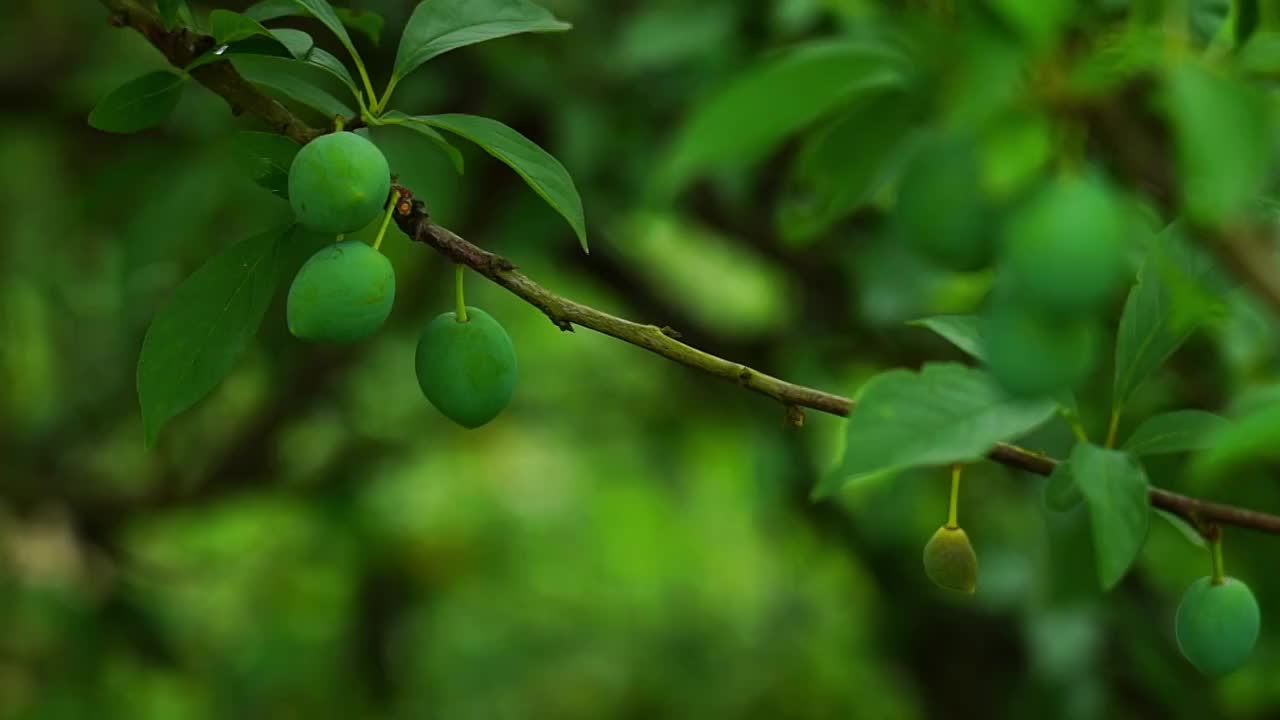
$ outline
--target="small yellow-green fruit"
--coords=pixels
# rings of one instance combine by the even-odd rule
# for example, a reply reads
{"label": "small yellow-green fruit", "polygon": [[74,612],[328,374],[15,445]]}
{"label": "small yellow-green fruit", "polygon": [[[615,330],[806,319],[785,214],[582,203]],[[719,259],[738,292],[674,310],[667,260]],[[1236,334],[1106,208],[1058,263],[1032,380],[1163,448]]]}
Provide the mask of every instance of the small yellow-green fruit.
{"label": "small yellow-green fruit", "polygon": [[314,139],[299,151],[291,164],[288,182],[289,198],[297,220],[303,225],[316,231],[335,234],[353,232],[366,226],[378,216],[386,203],[390,192],[390,170],[385,155],[370,141],[352,132],[337,132]]}
{"label": "small yellow-green fruit", "polygon": [[304,264],[295,277],[288,293],[286,312],[289,331],[300,339],[323,342],[346,343],[365,338],[377,330],[387,318],[393,305],[395,292],[395,275],[390,261],[367,244],[357,241],[344,241],[321,249]]}
{"label": "small yellow-green fruit", "polygon": [[1254,595],[1246,584],[1235,578],[1227,577],[1219,584],[1213,584],[1210,577],[1204,577],[1192,584],[1184,594],[1177,611],[1175,623],[1177,642],[1181,652],[1198,670],[1208,675],[1224,675],[1241,666],[1251,653],[1258,637],[1260,625],[1260,610]]}
{"label": "small yellow-green fruit", "polygon": [[467,321],[459,323],[457,313],[449,312],[439,315],[429,323],[422,333],[416,352],[416,373],[422,393],[443,414],[467,429],[478,428],[496,417],[508,404],[513,394],[517,372],[515,351],[509,336],[501,325],[487,313],[476,308],[467,307]]}
{"label": "small yellow-green fruit", "polygon": [[972,595],[976,591],[977,575],[978,571],[976,555],[965,531],[958,527],[949,527],[944,525],[936,531],[924,548],[923,558],[926,574],[934,583],[943,588]]}

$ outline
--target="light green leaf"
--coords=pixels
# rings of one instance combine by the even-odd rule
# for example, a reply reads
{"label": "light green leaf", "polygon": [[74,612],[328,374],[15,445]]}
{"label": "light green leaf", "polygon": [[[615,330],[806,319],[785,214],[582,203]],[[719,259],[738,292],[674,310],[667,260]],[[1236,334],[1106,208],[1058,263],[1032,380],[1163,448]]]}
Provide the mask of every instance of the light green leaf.
{"label": "light green leaf", "polygon": [[1114,364],[1113,409],[1122,410],[1135,390],[1153,373],[1189,338],[1192,333],[1219,310],[1217,303],[1206,299],[1198,288],[1206,268],[1197,265],[1198,259],[1180,244],[1174,227],[1162,234],[1139,273],[1137,283],[1131,290],[1125,304],[1118,330]]}
{"label": "light green leaf", "polygon": [[547,10],[527,0],[426,0],[417,5],[403,32],[392,76],[393,85],[430,59],[457,48],[519,33],[564,31],[572,28],[569,24],[558,20]]}
{"label": "light green leaf", "polygon": [[786,137],[858,97],[869,97],[906,84],[905,62],[900,53],[886,44],[862,41],[826,41],[809,43],[770,59],[738,76],[729,86],[696,108],[679,133],[661,168],[662,189],[674,192],[706,168],[724,164],[738,166],[761,157]]}
{"label": "light green leaf", "polygon": [[1123,444],[1122,448],[1139,456],[1188,452],[1209,449],[1208,441],[1212,434],[1227,427],[1230,423],[1223,417],[1201,410],[1182,410],[1155,415],[1144,421]]}
{"label": "light green leaf", "polygon": [[117,133],[132,133],[157,125],[167,119],[176,107],[185,83],[185,78],[169,71],[157,71],[142,76],[119,87],[104,98],[89,114],[88,121],[91,126],[100,130]]}
{"label": "light green leaf", "polygon": [[1174,130],[1178,153],[1181,202],[1188,218],[1201,223],[1225,222],[1237,218],[1260,193],[1267,176],[1274,148],[1270,109],[1264,95],[1257,89],[1233,77],[1219,74],[1201,65],[1184,63],[1171,68],[1166,81],[1165,106]]}
{"label": "light green leaf", "polygon": [[[365,34],[375,46],[379,45],[381,33],[386,21],[378,14],[371,11],[334,7],[333,10],[338,19],[349,29]],[[265,22],[283,17],[311,14],[291,0],[263,0],[246,9],[243,14],[260,22]]]}
{"label": "light green leaf", "polygon": [[967,354],[980,361],[984,360],[982,329],[984,318],[974,315],[946,315],[929,317],[911,321],[907,324],[930,330]]}
{"label": "light green leaf", "polygon": [[1243,72],[1263,75],[1273,75],[1280,74],[1280,32],[1269,31],[1255,34],[1241,50],[1237,57],[1238,65]]}
{"label": "light green leaf", "polygon": [[852,482],[894,474],[906,469],[978,461],[1000,442],[1016,438],[1039,426],[1054,414],[1055,404],[1048,400],[1022,401],[1008,398],[985,372],[956,364],[928,364],[918,373],[903,369],[892,370],[875,376],[865,385],[848,422],[845,454],[841,468],[818,485],[812,494],[816,498],[830,495]]}
{"label": "light green leaf", "polygon": [[210,392],[232,368],[258,329],[279,280],[280,246],[290,234],[290,228],[277,228],[243,241],[215,255],[177,288],[171,298],[158,312],[146,334],[137,366],[137,387],[148,445],[153,445],[163,424],[192,406]]}
{"label": "light green leaf", "polygon": [[1155,514],[1165,520],[1172,526],[1191,544],[1201,548],[1207,548],[1208,544],[1202,535],[1189,523],[1181,517],[1167,511],[1157,508],[1153,508]]}
{"label": "light green leaf", "polygon": [[282,198],[288,198],[288,175],[293,160],[301,146],[287,137],[273,133],[246,131],[237,133],[232,142],[233,155],[239,165],[256,183]]}
{"label": "light green leaf", "polygon": [[464,173],[464,159],[460,151],[449,142],[443,135],[430,125],[421,119],[393,110],[384,114],[382,120],[389,124],[400,125],[428,138],[449,157],[455,169],[460,175]]}
{"label": "light green leaf", "polygon": [[355,114],[352,109],[323,89],[309,81],[300,70],[317,67],[301,61],[261,56],[238,56],[232,60],[239,72],[250,82],[271,89],[319,112],[330,118],[338,116],[350,117]]}
{"label": "light green leaf", "polygon": [[414,120],[466,138],[516,171],[537,194],[566,219],[575,232],[584,251],[588,250],[584,212],[581,199],[568,172],[558,160],[517,131],[493,119],[478,116],[459,114],[412,116]]}
{"label": "light green leaf", "polygon": [[1076,445],[1070,457],[1073,476],[1088,505],[1100,582],[1105,590],[1114,587],[1126,573],[1143,546],[1149,527],[1150,509],[1147,478],[1142,468],[1130,453],[1106,449],[1086,443]]}

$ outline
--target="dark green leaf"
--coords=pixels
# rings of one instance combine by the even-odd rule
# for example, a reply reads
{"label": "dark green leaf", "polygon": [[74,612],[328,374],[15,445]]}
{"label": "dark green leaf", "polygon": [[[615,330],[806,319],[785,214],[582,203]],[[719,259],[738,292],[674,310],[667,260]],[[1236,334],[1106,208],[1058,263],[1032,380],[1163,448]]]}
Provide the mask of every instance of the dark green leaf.
{"label": "dark green leaf", "polygon": [[1158,508],[1153,508],[1154,513],[1166,521],[1178,531],[1187,541],[1196,546],[1202,548],[1207,548],[1208,544],[1202,535],[1189,523],[1181,517],[1174,514]]}
{"label": "dark green leaf", "polygon": [[1280,457],[1280,386],[1266,386],[1252,391],[1237,401],[1231,422],[1210,433],[1203,441],[1205,450],[1195,457],[1192,467],[1194,473],[1203,478],[1216,478],[1243,467]]}
{"label": "dark green leaf", "polygon": [[1225,418],[1208,412],[1197,410],[1182,410],[1152,416],[1143,422],[1124,443],[1123,449],[1140,456],[1146,455],[1169,454],[1202,450],[1209,448],[1208,441],[1212,434],[1230,425]]}
{"label": "dark green leaf", "polygon": [[1084,499],[1082,492],[1075,481],[1069,461],[1060,461],[1054,470],[1045,486],[1044,499],[1046,507],[1056,512],[1067,512],[1078,506]]}
{"label": "dark green leaf", "polygon": [[1240,47],[1249,42],[1259,25],[1261,17],[1259,0],[1237,0],[1234,34],[1235,47]]}
{"label": "dark green leaf", "polygon": [[[385,24],[384,19],[375,12],[337,7],[332,9],[338,19],[348,28],[366,34],[375,46],[379,45],[382,30]],[[310,14],[292,0],[263,0],[246,9],[243,14],[261,22],[265,22],[283,17]]]}
{"label": "dark green leaf", "polygon": [[255,19],[231,11],[220,9],[214,9],[209,16],[210,32],[219,44],[229,44],[255,36],[270,36],[270,31]]}
{"label": "dark green leaf", "polygon": [[537,194],[566,219],[575,232],[583,249],[587,250],[586,228],[582,202],[570,175],[558,160],[517,131],[493,119],[465,114],[414,116],[414,120],[456,134],[473,142],[515,170]]}
{"label": "dark green leaf", "polygon": [[302,70],[316,67],[301,61],[261,56],[238,56],[232,60],[237,69],[248,81],[275,91],[317,111],[330,118],[338,116],[349,117],[354,116],[354,111],[344,103],[308,80]]}
{"label": "dark green leaf", "polygon": [[342,82],[351,92],[353,98],[358,98],[360,93],[355,80],[342,62],[336,57],[319,47],[315,47],[309,52],[304,60],[308,64],[323,70]]}
{"label": "dark green leaf", "polygon": [[1139,273],[1137,284],[1132,288],[1126,301],[1119,325],[1116,345],[1113,393],[1113,409],[1122,410],[1135,390],[1219,308],[1197,290],[1206,268],[1198,263],[1199,259],[1180,245],[1174,227],[1162,234]]}
{"label": "dark green leaf", "polygon": [[238,163],[254,182],[282,198],[288,198],[288,178],[290,166],[301,146],[287,137],[273,133],[247,131],[236,134],[232,144],[233,154]]}
{"label": "dark green leaf", "polygon": [[826,231],[834,223],[871,201],[875,193],[891,180],[897,169],[897,160],[903,153],[904,141],[914,129],[921,109],[915,97],[899,90],[890,90],[861,99],[820,130],[809,135],[791,166],[775,218],[778,231],[788,242],[805,242]]}
{"label": "dark green leaf", "polygon": [[252,55],[298,59],[308,55],[314,47],[314,40],[305,32],[289,29],[272,29],[263,34],[256,34],[209,51],[199,57],[184,69],[189,72],[201,66],[224,60],[230,60],[233,56]]}
{"label": "dark green leaf", "polygon": [[167,71],[156,71],[140,77],[119,87],[102,100],[89,114],[88,121],[91,126],[103,131],[121,133],[132,133],[157,125],[169,117],[178,103],[186,78]]}
{"label": "dark green leaf", "polygon": [[437,56],[460,47],[520,33],[564,31],[570,29],[570,25],[556,19],[549,11],[527,0],[427,0],[418,4],[403,31],[391,80],[393,86],[418,67]]}
{"label": "dark green leaf", "polygon": [[884,44],[868,42],[813,42],[767,61],[736,78],[729,86],[698,107],[682,127],[664,164],[662,178],[665,189],[676,190],[695,175],[709,167],[722,164],[740,164],[760,157],[788,136],[856,98],[877,95],[890,88],[901,87],[906,82],[903,58],[896,50]]}
{"label": "dark green leaf", "polygon": [[899,368],[875,376],[864,387],[848,422],[846,450],[841,468],[814,488],[814,497],[828,496],[852,482],[894,474],[915,467],[939,466],[979,460],[999,442],[1014,439],[1042,424],[1054,414],[1055,404],[1049,401],[1021,401],[1008,398],[985,372],[956,364],[928,364],[918,373]]}
{"label": "dark green leaf", "polygon": [[1150,512],[1147,478],[1142,468],[1130,454],[1085,443],[1076,446],[1070,457],[1073,476],[1088,505],[1094,541],[1099,578],[1104,589],[1113,588],[1125,574],[1136,558],[1144,543],[1148,532]]}
{"label": "dark green leaf", "polygon": [[166,30],[172,30],[181,22],[187,25],[193,25],[193,18],[187,0],[157,0],[157,6],[161,18]]}
{"label": "dark green leaf", "polygon": [[210,392],[232,368],[256,332],[279,280],[277,266],[281,243],[290,235],[290,228],[278,228],[243,241],[214,256],[177,288],[171,298],[158,312],[146,334],[137,368],[137,386],[148,446],[154,444],[158,432],[169,419],[186,410]]}
{"label": "dark green leaf", "polygon": [[359,57],[347,31],[331,4],[326,0],[293,0],[295,6],[318,20],[328,28],[339,40],[346,49],[355,57]]}
{"label": "dark green leaf", "polygon": [[441,133],[421,119],[396,111],[389,111],[382,116],[385,122],[402,126],[428,138],[442,151],[449,157],[453,165],[459,174],[464,174],[464,160],[461,152],[448,141]]}
{"label": "dark green leaf", "polygon": [[971,315],[945,315],[919,319],[909,322],[909,325],[926,328],[943,338],[962,351],[980,361],[984,359],[981,328],[984,320],[981,316]]}

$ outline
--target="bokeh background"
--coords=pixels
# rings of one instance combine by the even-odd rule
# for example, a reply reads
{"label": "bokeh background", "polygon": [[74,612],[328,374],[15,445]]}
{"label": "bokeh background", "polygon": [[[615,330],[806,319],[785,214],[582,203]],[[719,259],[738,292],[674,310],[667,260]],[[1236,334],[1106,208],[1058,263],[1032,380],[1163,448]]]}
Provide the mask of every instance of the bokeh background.
{"label": "bokeh background", "polygon": [[[396,232],[385,244],[401,290],[389,326],[372,340],[345,349],[304,345],[289,336],[278,300],[248,356],[214,394],[171,424],[148,451],[134,393],[134,363],[149,320],[177,284],[214,251],[288,218],[288,206],[250,183],[226,152],[232,130],[255,127],[205,90],[190,90],[162,128],[127,137],[88,128],[85,114],[110,89],[164,62],[136,33],[112,29],[94,0],[6,0],[0,4],[0,579],[0,718],[174,720],[237,718],[1263,718],[1280,714],[1280,576],[1273,571],[1277,540],[1236,530],[1227,536],[1229,571],[1250,581],[1263,608],[1263,635],[1252,663],[1220,682],[1199,676],[1176,652],[1171,621],[1181,591],[1209,568],[1207,558],[1158,520],[1135,571],[1111,594],[1097,591],[1085,516],[1044,510],[1042,480],[985,464],[969,472],[959,511],[982,563],[979,594],[960,600],[930,586],[921,569],[920,548],[946,516],[944,473],[914,473],[812,504],[808,490],[839,460],[843,421],[811,412],[803,430],[787,428],[777,404],[586,330],[562,334],[537,311],[473,275],[468,299],[505,323],[520,355],[520,381],[512,408],[480,431],[462,431],[440,416],[419,394],[412,369],[417,330],[452,301],[448,263]],[[775,200],[787,153],[701,181],[673,200],[653,201],[653,164],[693,105],[768,50],[856,24],[869,9],[857,0],[546,0],[573,32],[502,40],[445,55],[400,87],[399,106],[414,112],[470,112],[498,117],[553,151],[573,173],[586,203],[593,253],[582,255],[566,225],[503,165],[471,150],[461,178],[425,140],[393,128],[376,134],[400,176],[440,221],[570,297],[634,319],[675,327],[695,346],[802,383],[849,394],[879,369],[963,357],[907,320],[931,313],[969,310],[988,285],[926,268],[885,237],[873,212],[798,243],[775,231]],[[1231,320],[1197,337],[1136,400],[1133,415],[1180,406],[1222,409],[1237,383],[1273,363],[1276,328],[1242,297]],[[375,77],[386,78],[411,1],[357,0],[389,21],[380,46],[356,37]],[[1263,473],[1195,491],[1233,501],[1280,509],[1280,487]],[[1027,444],[1061,453],[1070,433],[1052,425]],[[1155,484],[1187,489],[1172,461],[1152,470]],[[286,20],[337,52],[317,23]]]}

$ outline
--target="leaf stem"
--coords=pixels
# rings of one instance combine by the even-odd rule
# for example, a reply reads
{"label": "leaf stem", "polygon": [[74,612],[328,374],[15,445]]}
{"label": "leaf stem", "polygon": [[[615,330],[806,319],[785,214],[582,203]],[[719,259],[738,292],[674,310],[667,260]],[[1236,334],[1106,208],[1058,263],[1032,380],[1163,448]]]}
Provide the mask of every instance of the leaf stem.
{"label": "leaf stem", "polygon": [[378,97],[374,89],[366,68],[360,56],[355,52],[354,48],[350,48],[350,53],[352,56],[368,97],[369,104],[375,114],[380,113],[380,105],[378,101]]}
{"label": "leaf stem", "polygon": [[378,233],[372,246],[374,250],[379,250],[400,197],[400,192],[397,190],[393,190]]}
{"label": "leaf stem", "polygon": [[950,501],[948,520],[946,526],[949,529],[958,529],[958,499],[962,467],[960,464],[952,465]]}
{"label": "leaf stem", "polygon": [[467,310],[465,302],[464,287],[464,278],[465,266],[461,264],[455,264],[455,290],[456,316],[457,322],[462,323],[468,322]]}
{"label": "leaf stem", "polygon": [[1114,448],[1118,433],[1119,423],[1122,414],[1120,408],[1112,409],[1106,440],[1105,447],[1109,449]]}
{"label": "leaf stem", "polygon": [[1224,583],[1225,579],[1221,534],[1220,530],[1214,533],[1210,542],[1212,570],[1211,579],[1211,585],[1220,585]]}

